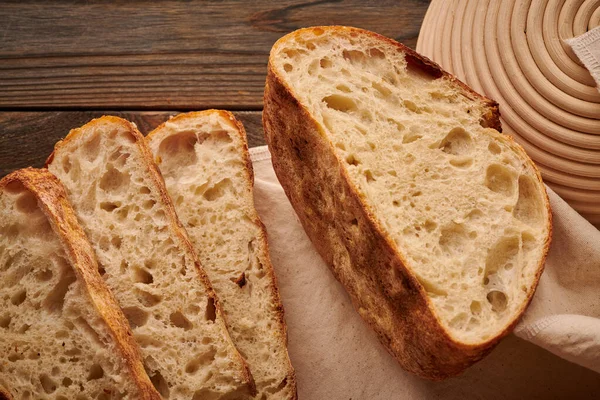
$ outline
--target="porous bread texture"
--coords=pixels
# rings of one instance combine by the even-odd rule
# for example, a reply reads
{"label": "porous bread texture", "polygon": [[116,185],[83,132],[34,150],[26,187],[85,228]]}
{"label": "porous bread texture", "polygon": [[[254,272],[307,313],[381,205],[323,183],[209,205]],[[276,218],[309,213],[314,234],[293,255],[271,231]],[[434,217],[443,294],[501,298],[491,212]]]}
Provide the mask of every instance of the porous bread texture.
{"label": "porous bread texture", "polygon": [[[4,396],[17,400],[36,399],[78,400],[97,399],[160,399],[143,371],[139,357],[128,362],[111,329],[98,307],[106,304],[90,298],[90,291],[99,289],[88,285],[81,275],[86,265],[73,266],[82,261],[69,254],[56,230],[68,231],[68,227],[59,227],[57,217],[45,212],[43,207],[55,207],[59,213],[66,213],[60,203],[60,198],[50,199],[58,203],[53,205],[43,204],[38,194],[27,188],[22,181],[23,176],[45,179],[44,185],[58,185],[38,171],[30,169],[16,172],[4,178],[0,184],[0,349],[3,359],[0,365],[0,387],[4,387]],[[136,381],[129,364],[138,364],[143,376]],[[127,326],[126,318],[113,315],[112,324]],[[88,259],[93,260],[94,254],[88,244]],[[46,202],[53,194],[44,192]],[[78,238],[74,238],[72,245],[81,244]],[[4,398],[0,388],[0,398]]]}
{"label": "porous bread texture", "polygon": [[256,400],[296,398],[295,376],[287,354],[285,324],[274,273],[269,257],[265,230],[254,207],[253,192],[253,178],[244,128],[231,113],[215,110],[177,115],[149,134],[147,140],[163,176],[169,193],[173,200],[177,213],[197,251],[201,262],[222,304],[234,343],[249,364],[257,389]]}
{"label": "porous bread texture", "polygon": [[248,394],[250,377],[246,365],[232,343],[213,291],[177,218],[159,173],[141,134],[128,122],[115,117],[104,117],[93,121],[70,133],[65,140],[57,144],[48,168],[61,179],[82,225],[95,249],[103,278],[115,295],[131,326],[136,340],[140,345],[145,367],[154,385],[165,399],[240,399]]}
{"label": "porous bread texture", "polygon": [[407,61],[406,54],[395,42],[355,29],[314,28],[296,32],[275,44],[271,54],[271,68],[319,126],[364,205],[384,233],[393,243],[398,254],[425,290],[439,321],[455,341],[466,344],[477,344],[498,336],[521,314],[535,288],[549,241],[549,210],[545,190],[534,166],[518,145],[495,130],[488,128],[489,103],[446,75]]}

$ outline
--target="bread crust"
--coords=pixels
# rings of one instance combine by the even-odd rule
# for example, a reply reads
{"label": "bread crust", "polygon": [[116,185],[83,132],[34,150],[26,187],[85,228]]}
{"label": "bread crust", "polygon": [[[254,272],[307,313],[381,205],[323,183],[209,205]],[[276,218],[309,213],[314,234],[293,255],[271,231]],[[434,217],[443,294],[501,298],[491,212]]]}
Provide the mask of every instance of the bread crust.
{"label": "bread crust", "polygon": [[[0,191],[11,182],[20,182],[30,192],[35,196],[42,211],[47,217],[54,232],[58,235],[61,242],[78,280],[82,283],[86,293],[97,314],[101,316],[120,351],[120,356],[125,360],[126,372],[138,389],[137,398],[147,400],[157,400],[161,399],[146,373],[143,366],[138,346],[133,337],[128,323],[116,300],[104,282],[98,271],[98,266],[94,252],[85,234],[79,225],[73,210],[67,199],[65,191],[62,185],[55,176],[45,169],[26,168],[12,173],[0,180]],[[5,393],[0,390],[0,397],[11,398],[10,394]]]}
{"label": "bread crust", "polygon": [[[287,342],[288,338],[283,305],[281,299],[276,277],[269,254],[266,228],[257,213],[256,218],[253,222],[260,227],[260,234],[257,239],[261,242],[260,249],[264,250],[260,253],[260,259],[264,270],[270,279],[271,302],[276,305],[277,329],[280,341],[279,345],[287,349]],[[221,117],[230,121],[234,127],[243,144],[243,157],[245,161],[245,166],[244,170],[247,179],[250,184],[248,188],[251,196],[254,185],[254,177],[253,168],[248,149],[247,137],[245,129],[242,123],[236,119],[231,112],[223,110],[211,109],[197,112],[191,112],[174,116],[170,120],[160,125],[146,136],[146,140],[151,141],[164,126],[169,121],[174,122],[180,120],[197,118],[215,113]],[[288,356],[287,377],[287,384],[291,391],[289,400],[297,400],[297,388],[295,372]]]}
{"label": "bread crust", "polygon": [[[544,254],[538,267],[534,283],[519,311],[503,331],[483,343],[467,344],[454,340],[441,324],[423,287],[417,280],[402,255],[395,250],[395,244],[379,224],[338,159],[325,133],[306,108],[295,97],[292,90],[274,68],[274,51],[269,60],[264,100],[263,123],[267,143],[271,152],[274,169],[307,234],[336,277],[348,290],[354,306],[362,317],[375,331],[380,341],[405,369],[422,377],[437,380],[456,375],[486,355],[512,330],[530,301],[542,271],[550,240],[550,233],[544,245]],[[443,77],[457,83],[468,98],[482,100],[487,108],[481,125],[499,130],[500,126],[498,107],[496,103],[476,93],[456,78],[441,69],[437,64],[389,38],[367,31],[350,27],[334,26],[306,28],[292,33],[279,40],[285,41],[308,30],[348,35],[367,35],[391,44],[407,55],[407,60],[422,71],[437,77]],[[547,227],[551,233],[551,215],[547,196],[539,173],[523,149],[510,138],[500,134],[499,138],[520,154],[529,167],[534,170],[548,211]]]}
{"label": "bread crust", "polygon": [[46,167],[53,161],[55,151],[95,124],[102,124],[106,122],[119,125],[126,129],[141,153],[144,162],[151,175],[156,187],[159,191],[161,203],[166,210],[166,214],[173,231],[178,237],[185,250],[193,260],[199,277],[205,287],[208,295],[214,302],[217,316],[216,320],[221,326],[227,343],[235,350],[234,354],[240,367],[240,375],[242,380],[247,386],[250,394],[254,395],[256,391],[255,384],[247,363],[235,347],[229,334],[225,316],[218,298],[204,270],[201,266],[196,253],[181,222],[176,214],[174,206],[166,188],[164,180],[153,158],[152,153],[146,144],[145,139],[134,124],[121,118],[113,116],[103,116],[89,122],[80,128],[74,129],[62,140],[56,143],[53,151],[46,161]]}

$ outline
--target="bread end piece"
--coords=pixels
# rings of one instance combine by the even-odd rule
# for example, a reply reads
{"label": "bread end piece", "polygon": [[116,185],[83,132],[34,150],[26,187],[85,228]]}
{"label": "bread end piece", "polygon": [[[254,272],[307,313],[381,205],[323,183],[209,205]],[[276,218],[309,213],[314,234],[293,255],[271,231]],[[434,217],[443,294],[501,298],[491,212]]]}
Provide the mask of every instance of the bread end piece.
{"label": "bread end piece", "polygon": [[[132,337],[132,333],[125,317],[112,294],[106,286],[98,272],[98,266],[93,249],[78,222],[62,185],[55,176],[45,169],[26,168],[12,173],[0,180],[0,190],[4,190],[11,184],[19,184],[33,195],[37,205],[45,215],[53,231],[58,237],[75,274],[83,289],[83,295],[88,297],[89,302],[94,309],[92,315],[100,315],[119,352],[118,357],[122,359],[125,369],[122,373],[128,376],[128,380],[133,383],[136,392],[130,393],[137,398],[151,400],[160,400],[160,396],[153,386],[144,369],[138,347]],[[11,394],[0,388],[0,398],[12,399]]]}
{"label": "bread end piece", "polygon": [[[548,234],[543,243],[543,255],[536,269],[535,280],[518,313],[501,332],[482,342],[468,344],[455,340],[443,327],[423,286],[412,272],[406,259],[401,255],[365,202],[364,195],[359,192],[333,151],[333,146],[324,129],[275,68],[276,47],[303,35],[324,36],[331,34],[355,37],[362,36],[387,43],[405,55],[408,67],[434,78],[443,77],[460,87],[463,96],[479,103],[481,112],[480,126],[500,131],[498,104],[478,94],[430,60],[397,42],[377,34],[355,28],[334,26],[302,29],[283,37],[274,45],[269,62],[264,101],[263,124],[275,171],[310,238],[336,277],[347,289],[355,307],[364,320],[374,329],[383,344],[405,369],[425,378],[439,380],[456,375],[489,353],[500,340],[512,330],[530,301],[542,271],[551,236],[551,217],[547,195],[542,187]],[[541,186],[541,176],[521,147],[508,137],[501,137],[505,144],[530,163]]]}

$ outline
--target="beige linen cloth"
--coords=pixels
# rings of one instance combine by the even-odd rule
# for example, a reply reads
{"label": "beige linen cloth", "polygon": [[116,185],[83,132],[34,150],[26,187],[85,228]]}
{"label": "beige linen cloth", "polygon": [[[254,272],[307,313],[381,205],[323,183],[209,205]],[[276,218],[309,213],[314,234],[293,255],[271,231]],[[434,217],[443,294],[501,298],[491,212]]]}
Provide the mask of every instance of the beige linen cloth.
{"label": "beige linen cloth", "polygon": [[553,192],[549,193],[554,215],[553,241],[544,272],[532,303],[513,335],[509,335],[490,355],[458,377],[441,382],[432,382],[418,378],[404,371],[379,343],[375,335],[353,309],[350,299],[341,285],[337,282],[312,245],[302,228],[274,173],[267,147],[251,148],[255,177],[255,195],[256,207],[267,229],[272,260],[279,284],[288,330],[290,356],[297,373],[299,396],[301,400],[470,399],[575,399],[600,398],[600,326],[600,232],[581,217]]}
{"label": "beige linen cloth", "polygon": [[600,92],[600,26],[599,26],[577,37],[565,40],[566,43],[570,45],[576,55],[590,72],[596,83],[596,87]]}

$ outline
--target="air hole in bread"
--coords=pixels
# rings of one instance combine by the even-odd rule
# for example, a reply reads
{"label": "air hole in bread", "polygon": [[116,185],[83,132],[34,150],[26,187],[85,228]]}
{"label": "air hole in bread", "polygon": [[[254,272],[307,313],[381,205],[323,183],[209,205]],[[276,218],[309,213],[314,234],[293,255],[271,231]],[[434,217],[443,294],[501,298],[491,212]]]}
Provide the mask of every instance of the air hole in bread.
{"label": "air hole in bread", "polygon": [[246,275],[243,271],[239,276],[230,278],[230,280],[238,286],[238,287],[243,288],[246,284]]}
{"label": "air hole in bread", "polygon": [[115,236],[111,238],[110,242],[113,247],[117,249],[120,249],[122,242],[122,241],[121,237],[117,236]]}
{"label": "air hole in bread", "polygon": [[122,172],[117,169],[111,164],[107,164],[106,171],[102,177],[99,182],[99,187],[103,190],[108,192],[125,191],[130,181],[130,175],[126,172]]}
{"label": "air hole in bread", "polygon": [[186,331],[190,330],[193,326],[191,322],[189,320],[184,314],[179,311],[170,314],[170,322],[176,327],[184,329]]}
{"label": "air hole in bread", "polygon": [[433,221],[428,219],[429,220],[426,220],[423,226],[427,232],[432,232],[436,229],[438,225],[437,223]]}
{"label": "air hole in bread", "polygon": [[355,50],[343,50],[342,53],[343,58],[347,60],[352,64],[359,63],[359,64],[363,64],[365,63],[367,59],[367,55],[361,51]]}
{"label": "air hole in bread", "polygon": [[497,164],[492,164],[487,168],[485,181],[485,185],[492,191],[508,197],[513,195],[515,190],[515,174],[511,170],[504,166]]}
{"label": "air hole in bread", "polygon": [[419,282],[427,292],[429,295],[434,296],[447,296],[447,292],[433,282],[425,278],[421,277],[417,277],[417,278]]}
{"label": "air hole in bread", "polygon": [[71,161],[69,157],[64,157],[62,160],[61,165],[64,172],[68,174],[70,173],[72,166],[72,165]]}
{"label": "air hole in bread", "polygon": [[373,173],[369,170],[365,170],[364,173],[364,175],[368,183],[374,182],[376,180],[373,175]]}
{"label": "air hole in bread", "polygon": [[389,118],[388,117],[387,122],[399,132],[401,132],[405,130],[405,126],[401,123],[393,119]]}
{"label": "air hole in bread", "polygon": [[0,328],[4,328],[5,329],[9,327],[12,317],[7,313],[6,313],[1,316],[0,317]]}
{"label": "air hole in bread", "polygon": [[466,240],[468,240],[468,236],[465,228],[462,224],[458,224],[453,222],[449,225],[442,228],[439,240],[439,244],[442,250],[448,255],[460,254],[463,250],[464,245]]}
{"label": "air hole in bread", "polygon": [[508,300],[506,295],[503,291],[493,290],[488,293],[486,297],[488,301],[491,305],[494,312],[502,312],[507,309]]}
{"label": "air hole in bread", "polygon": [[35,273],[35,277],[38,281],[42,282],[46,282],[52,279],[53,275],[53,271],[49,269],[41,269]]}
{"label": "air hole in bread", "polygon": [[61,386],[68,387],[73,383],[72,379],[65,377],[65,379],[64,377],[61,383],[63,385]]}
{"label": "air hole in bread", "polygon": [[342,142],[338,142],[334,145],[338,148],[343,151],[347,150],[346,149],[346,147],[344,143]]}
{"label": "air hole in bread", "polygon": [[543,207],[540,192],[537,190],[533,181],[530,177],[521,175],[518,180],[518,191],[519,189],[518,199],[513,212],[514,217],[528,225],[533,226],[541,225],[543,221],[542,211]]}
{"label": "air hole in bread", "polygon": [[210,321],[214,322],[216,318],[216,311],[215,302],[213,298],[209,297],[207,301],[207,303],[205,313],[205,320]]}
{"label": "air hole in bread", "polygon": [[477,209],[472,209],[464,218],[470,221],[476,221],[480,220],[483,216],[483,212],[481,210]]}
{"label": "air hole in bread", "polygon": [[464,129],[460,127],[456,127],[451,130],[442,140],[439,147],[442,151],[448,154],[457,155],[464,155],[470,153],[473,145],[471,136]]}
{"label": "air hole in bread", "polygon": [[502,152],[501,148],[498,144],[494,142],[490,142],[488,146],[488,149],[491,154],[496,155]]}
{"label": "air hole in bread", "polygon": [[163,300],[160,296],[153,294],[147,291],[136,288],[135,290],[135,294],[140,303],[146,307],[153,307],[160,303]]}
{"label": "air hole in bread", "polygon": [[523,232],[521,236],[523,252],[527,254],[528,253],[532,251],[535,247],[537,242],[534,235],[528,232]]}
{"label": "air hole in bread", "polygon": [[347,93],[351,93],[352,91],[348,86],[343,84],[340,84],[336,86],[336,89],[342,92]]}
{"label": "air hole in bread", "polygon": [[76,278],[72,269],[63,258],[57,260],[60,270],[60,277],[56,285],[52,289],[42,303],[42,306],[52,312],[62,312],[65,297],[70,285],[76,281]]}
{"label": "air hole in bread", "polygon": [[24,355],[21,353],[13,353],[8,356],[8,360],[11,362],[14,362],[19,361],[24,359]]}
{"label": "air hole in bread", "polygon": [[405,107],[409,110],[418,114],[420,113],[420,110],[418,106],[412,101],[408,100],[404,100],[403,103]]}
{"label": "air hole in bread", "polygon": [[32,325],[27,324],[23,324],[19,329],[18,332],[19,334],[23,334],[27,332],[31,326]]}
{"label": "air hole in bread", "polygon": [[319,64],[318,60],[313,60],[309,65],[307,69],[308,74],[310,75],[314,75],[317,73]]}
{"label": "air hole in bread", "polygon": [[422,135],[418,133],[413,132],[409,132],[411,133],[408,133],[403,137],[402,142],[403,144],[407,144],[412,143],[421,138],[422,138]]}
{"label": "air hole in bread", "polygon": [[449,323],[450,327],[454,328],[455,329],[461,329],[468,321],[469,317],[466,312],[461,312],[451,319]]}
{"label": "air hole in bread", "polygon": [[110,240],[107,236],[103,236],[98,240],[98,244],[100,248],[104,251],[108,251],[110,247]]}
{"label": "air hole in bread", "polygon": [[98,132],[94,132],[92,138],[85,142],[83,146],[83,152],[80,152],[87,161],[92,162],[97,158],[100,150],[101,140],[101,136]]}
{"label": "air hole in bread", "polygon": [[168,399],[170,394],[169,385],[165,379],[159,371],[155,371],[149,374],[151,382],[155,388],[159,393],[163,399]]}
{"label": "air hole in bread", "polygon": [[292,59],[296,58],[297,56],[307,52],[303,51],[292,49],[287,48],[289,49],[284,49],[282,52],[287,58]]}
{"label": "air hole in bread", "polygon": [[21,289],[11,297],[11,303],[16,306],[17,306],[23,303],[25,300],[27,296],[26,290],[25,289]]}
{"label": "air hole in bread", "polygon": [[154,282],[153,276],[150,272],[145,269],[138,266],[134,266],[136,267],[132,268],[133,272],[133,276],[134,282],[145,284],[150,284]]}
{"label": "air hole in bread", "polygon": [[189,361],[185,368],[185,372],[189,374],[193,374],[197,372],[200,368],[205,369],[204,367],[212,364],[215,359],[216,353],[216,349],[211,346],[209,350],[203,353],[198,355]]}
{"label": "air hole in bread", "polygon": [[502,237],[489,251],[486,260],[483,285],[489,286],[506,285],[508,282],[503,275],[503,271],[512,269],[512,266],[507,268],[507,265],[512,264],[513,266],[518,263],[519,243],[519,238],[515,236]]}
{"label": "air hole in bread", "polygon": [[358,107],[354,100],[352,98],[342,95],[338,94],[334,94],[329,96],[324,97],[323,100],[328,108],[341,112],[346,113],[356,111]]}
{"label": "air hole in bread", "polygon": [[293,71],[293,66],[291,64],[287,63],[286,62],[283,66],[284,70],[289,73],[289,72]]}
{"label": "air hole in bread", "polygon": [[128,158],[131,157],[129,153],[125,151],[123,147],[119,147],[111,153],[108,158],[109,165],[110,164],[112,164],[118,168],[116,169],[120,169],[124,167]]}
{"label": "air hole in bread", "polygon": [[55,392],[57,388],[57,385],[55,381],[46,374],[41,374],[39,377],[40,383],[43,389],[46,394],[51,394]]}
{"label": "air hole in bread", "polygon": [[473,159],[470,157],[457,157],[459,158],[455,158],[451,159],[449,163],[453,166],[457,168],[469,168],[473,163]]}
{"label": "air hole in bread", "polygon": [[18,198],[15,204],[16,209],[20,212],[26,214],[32,214],[38,210],[37,200],[35,196],[30,192],[26,191]]}
{"label": "air hole in bread", "polygon": [[123,308],[123,312],[129,323],[132,329],[134,329],[138,327],[143,326],[148,322],[149,315],[146,311],[139,307],[131,306],[133,307],[127,307]]}
{"label": "air hole in bread", "polygon": [[142,208],[146,209],[144,210],[149,210],[153,208],[156,204],[156,201],[152,199],[150,199],[142,202]]}
{"label": "air hole in bread", "polygon": [[360,160],[357,158],[355,154],[350,154],[346,156],[346,163],[350,165],[357,166],[360,164]]}
{"label": "air hole in bread", "polygon": [[104,371],[102,367],[98,364],[93,364],[90,368],[87,378],[88,381],[101,379],[104,375]]}
{"label": "air hole in bread", "polygon": [[481,304],[479,301],[472,301],[470,307],[471,313],[476,315],[480,313],[482,309]]}
{"label": "air hole in bread", "polygon": [[222,197],[225,193],[230,192],[232,187],[232,183],[230,179],[226,178],[218,182],[213,186],[206,190],[203,194],[204,198],[209,201],[214,201]]}
{"label": "air hole in bread", "polygon": [[389,97],[392,93],[392,91],[388,88],[383,85],[376,82],[372,82],[371,84],[372,88],[376,90],[381,96],[381,97],[385,98]]}
{"label": "air hole in bread", "polygon": [[370,50],[369,48],[369,56],[373,57],[374,58],[382,59],[386,58],[384,52],[379,49],[375,48],[371,48]]}

